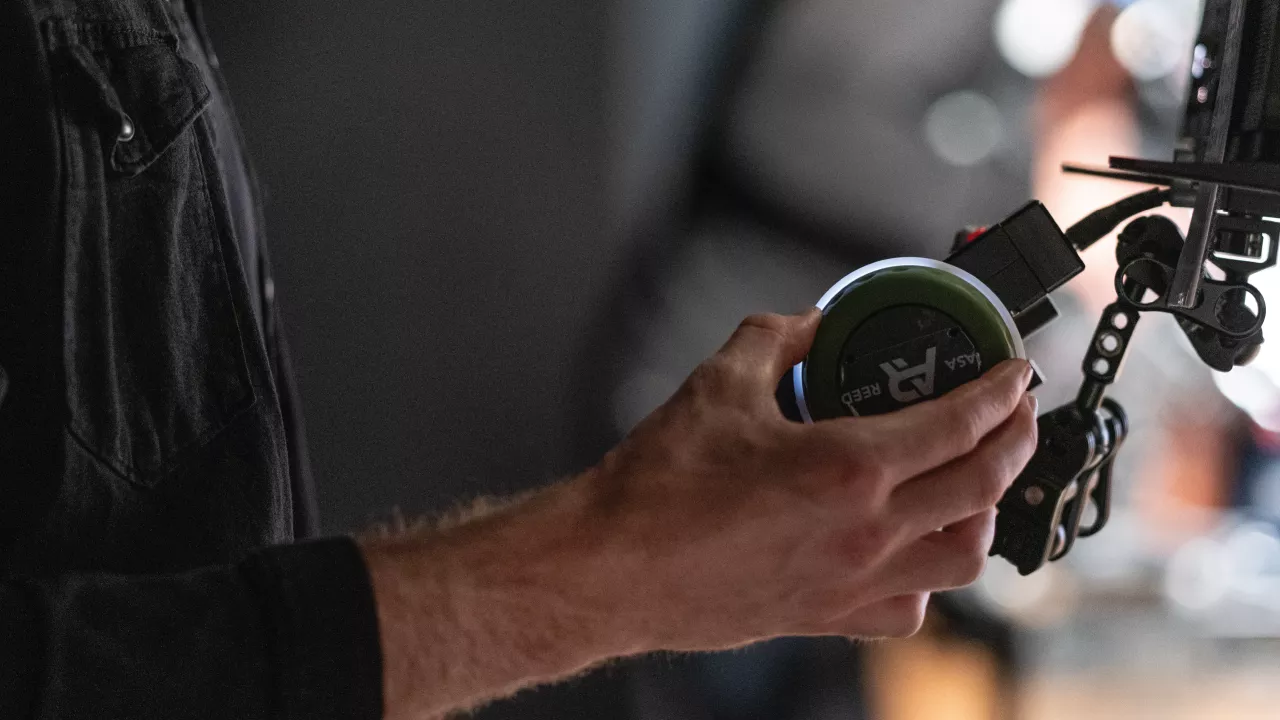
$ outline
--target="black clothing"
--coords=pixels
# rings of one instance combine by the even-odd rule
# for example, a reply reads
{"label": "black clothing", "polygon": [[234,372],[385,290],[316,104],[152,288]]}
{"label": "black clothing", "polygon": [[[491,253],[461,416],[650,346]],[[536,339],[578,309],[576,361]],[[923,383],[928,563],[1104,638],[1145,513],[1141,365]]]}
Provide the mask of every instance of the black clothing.
{"label": "black clothing", "polygon": [[314,506],[286,350],[279,328],[254,185],[222,79],[190,0],[0,0],[0,379],[0,503],[0,718],[378,718],[381,710],[381,664],[372,594],[361,556],[348,538],[281,546],[314,530]]}

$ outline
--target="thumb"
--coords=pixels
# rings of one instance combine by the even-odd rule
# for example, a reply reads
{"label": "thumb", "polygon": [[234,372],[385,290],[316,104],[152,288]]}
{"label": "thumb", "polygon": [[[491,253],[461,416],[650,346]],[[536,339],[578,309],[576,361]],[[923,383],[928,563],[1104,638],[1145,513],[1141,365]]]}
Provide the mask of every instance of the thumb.
{"label": "thumb", "polygon": [[821,311],[816,307],[797,315],[763,314],[750,316],[744,320],[719,352],[724,360],[741,370],[745,376],[757,379],[771,390],[786,371],[804,358],[811,346],[822,316]]}

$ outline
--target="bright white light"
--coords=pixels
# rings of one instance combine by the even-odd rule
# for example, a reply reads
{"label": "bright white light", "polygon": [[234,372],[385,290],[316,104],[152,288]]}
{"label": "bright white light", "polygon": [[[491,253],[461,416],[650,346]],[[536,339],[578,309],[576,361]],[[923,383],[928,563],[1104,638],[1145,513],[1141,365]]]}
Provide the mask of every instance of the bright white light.
{"label": "bright white light", "polygon": [[1029,576],[1021,576],[1012,564],[994,561],[987,564],[986,570],[974,588],[976,595],[1000,614],[1028,627],[1048,627],[1060,623],[1073,612],[1078,602],[1078,596],[1072,574],[1056,565],[1048,565]]}
{"label": "bright white light", "polygon": [[[1280,392],[1270,374],[1259,367],[1252,366],[1234,368],[1230,373],[1214,373],[1214,382],[1218,389],[1228,400],[1247,413],[1257,423],[1265,429],[1273,432],[1280,431]],[[1263,360],[1262,353],[1267,353],[1265,342],[1255,365]]]}
{"label": "bright white light", "polygon": [[1153,81],[1174,73],[1184,62],[1194,43],[1198,18],[1198,0],[1138,0],[1121,12],[1112,25],[1111,34],[1112,49],[1118,61],[1139,81]]}
{"label": "bright white light", "polygon": [[1202,44],[1198,44],[1194,47],[1191,75],[1197,80],[1202,78],[1208,66],[1208,51],[1206,46]]}
{"label": "bright white light", "polygon": [[1259,524],[1250,524],[1237,529],[1229,535],[1223,545],[1223,549],[1229,559],[1229,567],[1234,580],[1238,583],[1243,580],[1249,580],[1266,572],[1280,556],[1280,538],[1276,537],[1275,532],[1269,525]]}
{"label": "bright white light", "polygon": [[1004,0],[995,17],[994,33],[997,46],[1005,60],[1018,71],[1030,77],[1044,77],[1054,74],[1070,62],[1078,49],[1083,30],[1097,3],[1093,0]]}
{"label": "bright white light", "polygon": [[957,91],[939,98],[927,111],[924,127],[926,139],[935,153],[949,164],[960,166],[969,166],[977,164],[988,158],[1002,140],[1004,132],[1001,116],[994,102],[984,95],[971,91]]}
{"label": "bright white light", "polygon": [[1166,570],[1164,589],[1167,596],[1180,609],[1193,612],[1206,610],[1222,599],[1226,592],[1228,583],[1227,572],[1218,543],[1208,538],[1201,538],[1192,541],[1177,550],[1171,558]]}
{"label": "bright white light", "polygon": [[1052,582],[1051,573],[1040,572],[1025,577],[1017,574],[1012,565],[997,563],[990,563],[981,580],[980,588],[992,602],[1005,611],[1013,613],[1027,612],[1047,599],[1052,591]]}

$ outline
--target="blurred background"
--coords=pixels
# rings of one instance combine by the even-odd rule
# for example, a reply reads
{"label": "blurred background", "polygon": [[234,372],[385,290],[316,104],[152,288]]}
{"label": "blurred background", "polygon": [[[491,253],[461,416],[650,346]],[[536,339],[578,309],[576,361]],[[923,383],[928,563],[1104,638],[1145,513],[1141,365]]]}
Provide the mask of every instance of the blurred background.
{"label": "blurred background", "polygon": [[[1060,174],[1063,160],[1100,164],[1110,153],[1168,158],[1180,119],[1199,13],[1198,0],[678,0],[510,3],[475,0],[258,2],[222,0],[204,8],[266,195],[278,288],[297,362],[326,531],[355,531],[388,516],[440,513],[478,496],[530,489],[588,466],[660,401],[751,311],[798,311],[861,263],[896,255],[944,256],[956,229],[999,220],[1035,196],[1065,225],[1137,188]],[[1200,366],[1171,320],[1145,318],[1116,394],[1136,427],[1117,467],[1117,508],[1105,534],[1079,544],[1068,559],[1024,579],[998,560],[975,588],[936,599],[927,629],[910,641],[857,645],[840,640],[784,639],[733,653],[645,658],[618,663],[565,685],[531,691],[477,714],[487,718],[615,718],[626,720],[1106,718],[1280,718],[1280,347],[1267,346],[1254,366],[1219,377]],[[1074,394],[1081,360],[1099,310],[1112,300],[1113,245],[1103,241],[1085,255],[1090,268],[1057,298],[1065,316],[1029,344],[1050,381],[1039,393],[1045,409]],[[1254,278],[1265,293],[1280,282],[1270,271]]]}

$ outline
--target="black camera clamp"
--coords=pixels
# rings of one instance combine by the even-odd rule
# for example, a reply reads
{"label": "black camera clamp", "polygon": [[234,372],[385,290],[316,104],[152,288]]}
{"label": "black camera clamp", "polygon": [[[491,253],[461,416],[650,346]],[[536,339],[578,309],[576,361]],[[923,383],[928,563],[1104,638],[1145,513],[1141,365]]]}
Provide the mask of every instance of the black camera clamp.
{"label": "black camera clamp", "polygon": [[1131,220],[1117,241],[1116,301],[1104,309],[1083,362],[1084,379],[1075,401],[1040,416],[1038,451],[1000,503],[992,555],[1004,556],[1024,575],[1068,554],[1077,538],[1095,534],[1107,523],[1111,502],[1112,466],[1129,427],[1122,407],[1104,393],[1114,380],[1142,312],[1171,313],[1203,362],[1223,373],[1254,358],[1263,340],[1264,298],[1248,281],[1252,274],[1275,265],[1280,237],[1280,0],[1208,0],[1193,60],[1191,92],[1174,163],[1113,157],[1105,170],[1068,164],[1066,171],[1159,185],[1091,214],[1064,233],[1071,246],[1080,252],[1132,218],[1166,204],[1194,209],[1187,237],[1168,219],[1154,214]]}

